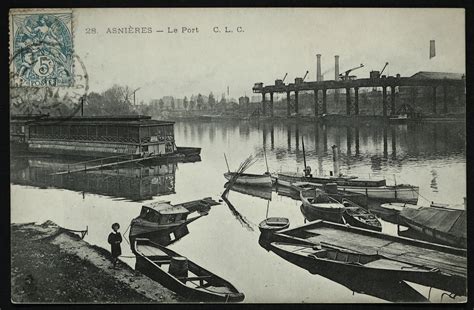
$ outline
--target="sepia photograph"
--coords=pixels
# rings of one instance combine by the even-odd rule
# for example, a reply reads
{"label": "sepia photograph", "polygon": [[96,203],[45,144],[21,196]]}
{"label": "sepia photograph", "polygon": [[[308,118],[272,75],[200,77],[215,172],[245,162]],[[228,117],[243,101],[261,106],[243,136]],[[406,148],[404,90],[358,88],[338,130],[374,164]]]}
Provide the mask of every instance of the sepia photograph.
{"label": "sepia photograph", "polygon": [[10,166],[10,302],[14,304],[60,304],[307,303],[328,304],[444,303],[459,304],[468,302],[466,131],[466,44],[465,9],[459,8],[128,8],[11,8],[8,13]]}

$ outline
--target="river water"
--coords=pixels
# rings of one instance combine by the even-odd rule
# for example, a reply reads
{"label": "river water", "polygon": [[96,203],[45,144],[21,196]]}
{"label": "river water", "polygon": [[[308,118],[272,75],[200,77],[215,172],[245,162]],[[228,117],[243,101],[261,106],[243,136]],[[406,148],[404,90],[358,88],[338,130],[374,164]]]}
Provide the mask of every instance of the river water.
{"label": "river water", "polygon": [[[13,154],[11,165],[11,223],[52,220],[61,226],[73,229],[83,229],[88,226],[86,241],[108,249],[107,238],[112,223],[118,222],[124,234],[132,219],[138,215],[144,202],[160,199],[176,203],[208,197],[218,199],[224,188],[225,181],[223,174],[227,169],[224,157],[225,152],[231,169],[235,170],[244,159],[252,153],[260,159],[246,172],[261,173],[267,169],[263,154],[265,148],[270,172],[302,170],[303,164],[303,140],[307,163],[313,170],[327,174],[333,169],[332,146],[337,145],[340,151],[340,169],[344,174],[387,178],[388,183],[409,183],[420,187],[419,205],[429,205],[430,201],[453,204],[460,208],[466,195],[466,155],[464,123],[432,123],[392,125],[371,124],[347,125],[286,122],[250,122],[238,121],[212,122],[180,121],[174,126],[177,145],[202,147],[201,161],[175,164],[138,165],[99,172],[80,173],[69,177],[51,177],[51,172],[60,170],[77,159],[66,159],[43,155]],[[259,245],[258,225],[267,215],[288,217],[292,227],[305,223],[298,202],[272,191],[270,200],[231,191],[228,197],[233,206],[228,206],[225,202],[213,207],[208,214],[188,226],[189,234],[169,247],[230,281],[246,295],[245,302],[376,302],[410,300],[411,288],[427,298],[429,289],[409,282],[406,288],[389,281],[366,288],[363,278],[348,282],[349,275],[341,275],[334,271],[332,276],[315,275],[283,259]],[[128,244],[126,240],[122,244],[123,255],[122,260],[134,267],[134,258]],[[383,231],[390,234],[398,234],[395,225],[382,221]],[[433,290],[429,299],[434,302],[440,302],[441,291]],[[460,297],[454,301],[465,300]],[[453,301],[445,297],[444,301]]]}

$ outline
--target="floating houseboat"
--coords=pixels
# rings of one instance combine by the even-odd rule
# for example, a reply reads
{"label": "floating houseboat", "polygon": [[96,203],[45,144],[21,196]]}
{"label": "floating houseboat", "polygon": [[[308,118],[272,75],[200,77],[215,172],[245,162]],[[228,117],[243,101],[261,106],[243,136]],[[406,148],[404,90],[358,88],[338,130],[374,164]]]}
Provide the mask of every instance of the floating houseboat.
{"label": "floating houseboat", "polygon": [[[165,155],[178,154],[180,149],[175,143],[174,130],[174,122],[154,120],[149,116],[140,115],[118,116],[98,116],[52,117],[45,115],[39,116],[11,116],[10,139],[17,144],[23,144],[27,147],[28,151],[46,153],[83,156],[93,156],[102,157],[120,155],[130,155],[138,157],[144,157],[156,155]],[[198,148],[193,148],[191,153],[196,154]],[[185,149],[188,154],[190,148],[180,148]]]}

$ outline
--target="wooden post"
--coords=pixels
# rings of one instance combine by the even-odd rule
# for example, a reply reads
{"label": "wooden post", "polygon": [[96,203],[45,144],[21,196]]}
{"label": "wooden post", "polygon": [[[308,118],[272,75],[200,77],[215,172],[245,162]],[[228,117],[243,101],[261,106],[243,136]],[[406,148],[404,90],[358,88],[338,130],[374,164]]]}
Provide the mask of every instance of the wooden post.
{"label": "wooden post", "polygon": [[383,117],[387,117],[387,87],[385,86],[382,87],[382,91],[383,99],[382,97],[383,111]]}
{"label": "wooden post", "polygon": [[323,114],[327,114],[327,96],[326,89],[323,89],[323,97],[322,108],[322,112]]}
{"label": "wooden post", "polygon": [[314,92],[314,113],[315,117],[318,117],[319,113],[318,98],[318,94],[319,90],[317,89],[315,89]]}
{"label": "wooden post", "polygon": [[350,88],[346,88],[346,114],[349,115],[351,114],[351,103],[350,92]]}
{"label": "wooden post", "polygon": [[266,115],[266,104],[265,99],[266,101],[265,95],[266,95],[263,91],[262,96],[262,111],[263,115]]}
{"label": "wooden post", "polygon": [[274,115],[274,93],[272,92],[270,92],[270,114],[272,118]]}
{"label": "wooden post", "polygon": [[391,101],[391,113],[390,113],[392,116],[395,115],[396,111],[395,110],[395,86],[391,86],[391,91],[390,95]]}
{"label": "wooden post", "polygon": [[354,113],[355,115],[359,115],[359,88],[357,87],[355,88],[354,89]]}
{"label": "wooden post", "polygon": [[290,112],[291,96],[291,92],[289,91],[287,91],[287,115],[288,117],[292,114]]}
{"label": "wooden post", "polygon": [[295,91],[295,113],[297,114],[299,113],[298,98],[298,91]]}

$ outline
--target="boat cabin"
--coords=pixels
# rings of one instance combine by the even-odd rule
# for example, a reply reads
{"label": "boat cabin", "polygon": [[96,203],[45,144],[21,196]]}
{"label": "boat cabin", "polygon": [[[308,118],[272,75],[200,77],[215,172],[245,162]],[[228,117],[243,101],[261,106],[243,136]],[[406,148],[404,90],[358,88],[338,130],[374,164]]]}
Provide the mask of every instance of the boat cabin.
{"label": "boat cabin", "polygon": [[153,222],[159,224],[169,224],[182,222],[186,220],[188,215],[190,211],[182,206],[179,205],[175,206],[171,205],[170,202],[161,201],[157,201],[143,206],[139,217],[140,218],[146,221]]}

